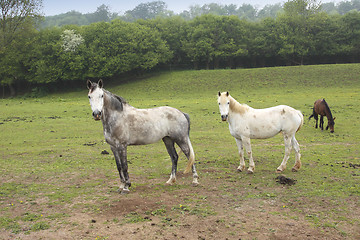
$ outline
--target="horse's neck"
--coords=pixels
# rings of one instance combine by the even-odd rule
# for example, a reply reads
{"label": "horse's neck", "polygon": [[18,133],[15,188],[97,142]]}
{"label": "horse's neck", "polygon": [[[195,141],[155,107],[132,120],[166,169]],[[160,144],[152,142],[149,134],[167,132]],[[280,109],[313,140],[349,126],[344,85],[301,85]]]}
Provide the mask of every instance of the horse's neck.
{"label": "horse's neck", "polygon": [[230,95],[229,99],[230,97],[230,104],[229,109],[231,113],[239,113],[241,115],[246,112],[249,107],[246,105],[241,104],[236,100],[232,97]]}
{"label": "horse's neck", "polygon": [[109,92],[108,91],[104,91],[104,97],[103,116],[103,120],[105,120],[111,116],[113,114],[126,111],[127,103],[119,101],[119,99],[118,99]]}
{"label": "horse's neck", "polygon": [[330,109],[326,102],[324,103],[325,105],[325,112],[326,116],[328,119],[329,120],[333,120],[333,117]]}
{"label": "horse's neck", "polygon": [[333,117],[331,112],[329,108],[326,112],[326,117],[327,115],[328,120],[331,120],[329,121],[333,120]]}

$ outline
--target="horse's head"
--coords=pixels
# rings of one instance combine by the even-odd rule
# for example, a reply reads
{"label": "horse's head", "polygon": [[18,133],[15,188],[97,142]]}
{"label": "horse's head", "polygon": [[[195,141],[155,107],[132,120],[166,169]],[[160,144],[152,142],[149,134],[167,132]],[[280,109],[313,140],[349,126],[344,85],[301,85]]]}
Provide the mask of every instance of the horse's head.
{"label": "horse's head", "polygon": [[89,90],[88,96],[92,111],[93,111],[93,114],[92,114],[95,120],[100,120],[104,104],[104,95],[103,86],[103,82],[101,79],[97,82],[99,83],[94,83],[89,80],[87,80],[87,86]]}
{"label": "horse's head", "polygon": [[334,132],[334,128],[335,122],[334,123],[335,117],[332,119],[328,119],[328,126],[326,128],[327,131],[330,127],[330,132],[333,133]]}
{"label": "horse's head", "polygon": [[221,116],[222,121],[226,121],[228,117],[229,112],[230,100],[229,96],[229,92],[224,92],[222,93],[218,92],[218,100],[219,108]]}

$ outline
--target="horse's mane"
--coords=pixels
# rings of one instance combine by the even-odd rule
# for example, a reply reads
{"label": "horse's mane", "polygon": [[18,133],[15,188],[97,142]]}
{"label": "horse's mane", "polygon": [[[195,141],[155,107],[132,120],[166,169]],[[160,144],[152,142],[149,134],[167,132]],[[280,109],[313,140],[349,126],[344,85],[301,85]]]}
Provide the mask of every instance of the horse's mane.
{"label": "horse's mane", "polygon": [[326,101],[325,100],[324,98],[323,101],[323,102],[327,111],[328,111],[329,115],[331,121],[334,121],[333,118],[331,111]]}
{"label": "horse's mane", "polygon": [[123,98],[104,89],[103,88],[104,93],[106,93],[110,98],[110,104],[112,108],[118,110],[118,111],[122,111],[123,109],[123,104],[127,104],[127,101]]}
{"label": "horse's mane", "polygon": [[249,106],[245,104],[240,104],[237,100],[236,101],[233,97],[229,96],[230,100],[230,109],[233,111],[238,113],[243,114],[248,111],[250,107]]}

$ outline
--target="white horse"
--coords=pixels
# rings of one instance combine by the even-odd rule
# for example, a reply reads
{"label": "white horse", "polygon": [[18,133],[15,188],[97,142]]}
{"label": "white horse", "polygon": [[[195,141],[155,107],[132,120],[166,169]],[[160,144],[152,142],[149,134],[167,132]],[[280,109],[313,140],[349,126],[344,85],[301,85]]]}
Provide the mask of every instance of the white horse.
{"label": "white horse", "polygon": [[247,105],[238,102],[226,92],[222,93],[218,92],[218,101],[221,117],[223,121],[228,121],[229,125],[230,133],[235,139],[238,147],[240,158],[240,166],[237,168],[240,172],[245,170],[244,152],[243,147],[244,146],[249,156],[249,164],[248,173],[253,173],[255,169],[255,165],[253,160],[250,139],[264,139],[272,137],[281,132],[283,133],[285,146],[285,155],[281,164],[277,169],[277,172],[281,172],[285,170],[286,166],[292,147],[295,149],[295,164],[292,170],[294,172],[299,170],[301,166],[300,156],[300,148],[294,134],[300,129],[303,123],[303,116],[301,112],[291,107],[285,105],[281,105],[264,109],[256,109],[252,108]]}
{"label": "white horse", "polygon": [[166,184],[172,184],[176,182],[176,176],[178,157],[174,144],[176,143],[184,153],[188,159],[188,164],[184,174],[192,169],[193,177],[193,185],[198,185],[198,176],[195,167],[195,155],[189,138],[190,124],[190,119],[188,115],[177,109],[165,106],[151,109],[138,109],[131,106],[122,98],[104,89],[102,79],[97,84],[87,80],[87,86],[89,90],[88,96],[93,114],[94,119],[102,121],[105,140],[110,146],[115,158],[121,181],[120,188],[121,193],[128,193],[131,183],[129,179],[127,161],[127,146],[132,145],[142,145],[154,143],[163,140],[172,161],[172,169],[170,177]]}

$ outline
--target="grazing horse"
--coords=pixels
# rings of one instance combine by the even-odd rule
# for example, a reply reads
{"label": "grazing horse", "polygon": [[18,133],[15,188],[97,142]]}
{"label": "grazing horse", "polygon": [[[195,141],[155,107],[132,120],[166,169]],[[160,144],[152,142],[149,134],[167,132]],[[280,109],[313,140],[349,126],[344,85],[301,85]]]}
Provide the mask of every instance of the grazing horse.
{"label": "grazing horse", "polygon": [[249,167],[247,171],[249,173],[253,173],[255,169],[255,165],[253,160],[250,139],[264,139],[272,137],[281,132],[283,133],[285,148],[285,155],[281,164],[277,169],[277,172],[281,172],[285,170],[286,166],[292,147],[295,149],[295,164],[292,170],[294,172],[299,170],[301,166],[300,156],[300,148],[294,134],[300,129],[303,123],[303,116],[301,112],[288,106],[282,105],[264,109],[256,109],[252,108],[247,105],[238,102],[226,92],[222,93],[218,92],[218,103],[222,121],[228,121],[230,133],[235,139],[237,144],[240,157],[240,164],[237,169],[240,171],[245,171],[244,153],[243,146],[244,146],[249,156]]}
{"label": "grazing horse", "polygon": [[178,156],[174,144],[176,143],[184,153],[188,159],[187,167],[184,173],[189,172],[192,168],[193,178],[193,186],[198,184],[198,176],[195,167],[195,155],[189,138],[190,124],[189,116],[177,109],[165,106],[149,109],[138,109],[131,106],[122,98],[108,91],[103,88],[103,81],[99,80],[97,84],[87,80],[87,86],[89,90],[88,95],[94,119],[102,121],[105,140],[109,144],[114,155],[121,182],[119,190],[124,194],[129,192],[129,188],[131,184],[128,173],[127,156],[127,146],[132,145],[142,145],[154,143],[162,139],[166,147],[172,161],[172,169],[170,177],[166,184],[172,184],[176,182],[176,176]]}
{"label": "grazing horse", "polygon": [[328,125],[326,128],[327,131],[329,127],[332,134],[334,132],[334,128],[335,122],[334,123],[335,117],[333,118],[331,111],[325,99],[319,99],[314,102],[313,113],[309,118],[309,121],[313,116],[316,121],[315,129],[316,128],[318,128],[318,115],[320,115],[320,129],[323,130],[323,126],[324,122],[323,117],[326,116],[328,120]]}

